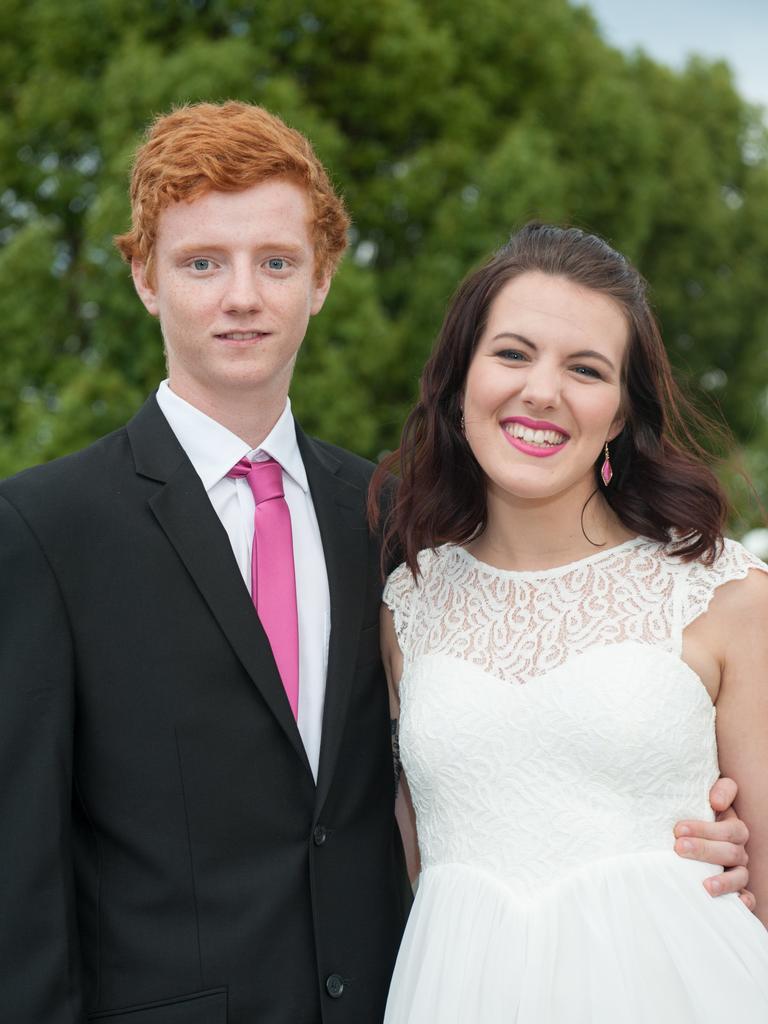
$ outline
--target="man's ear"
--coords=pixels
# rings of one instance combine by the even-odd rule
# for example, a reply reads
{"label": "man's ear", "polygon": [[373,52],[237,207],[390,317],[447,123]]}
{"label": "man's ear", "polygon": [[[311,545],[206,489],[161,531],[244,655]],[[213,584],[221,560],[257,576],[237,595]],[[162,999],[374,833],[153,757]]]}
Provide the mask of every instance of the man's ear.
{"label": "man's ear", "polygon": [[152,316],[159,316],[159,306],[155,290],[148,276],[146,263],[133,258],[131,259],[131,270],[133,281],[136,291],[145,307]]}
{"label": "man's ear", "polygon": [[320,312],[331,285],[332,276],[330,272],[326,272],[315,281],[310,310],[310,314],[314,315]]}

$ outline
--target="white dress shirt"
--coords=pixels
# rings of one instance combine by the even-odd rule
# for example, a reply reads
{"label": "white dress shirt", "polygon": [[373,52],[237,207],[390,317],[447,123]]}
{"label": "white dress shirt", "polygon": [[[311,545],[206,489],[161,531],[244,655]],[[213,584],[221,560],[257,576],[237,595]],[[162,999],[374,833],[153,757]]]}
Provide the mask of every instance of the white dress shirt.
{"label": "white dress shirt", "polygon": [[251,449],[248,444],[229,430],[174,393],[165,380],[158,387],[157,401],[171,428],[199,476],[215,510],[227,533],[246,587],[251,591],[251,555],[254,532],[255,505],[250,486],[245,478],[229,478],[226,474],[243,457],[256,461],[271,457],[281,465],[285,497],[291,517],[297,598],[299,653],[299,699],[297,724],[313,774],[317,779],[330,631],[330,601],[326,568],[318,523],[299,449],[289,400],[275,425],[258,449]]}

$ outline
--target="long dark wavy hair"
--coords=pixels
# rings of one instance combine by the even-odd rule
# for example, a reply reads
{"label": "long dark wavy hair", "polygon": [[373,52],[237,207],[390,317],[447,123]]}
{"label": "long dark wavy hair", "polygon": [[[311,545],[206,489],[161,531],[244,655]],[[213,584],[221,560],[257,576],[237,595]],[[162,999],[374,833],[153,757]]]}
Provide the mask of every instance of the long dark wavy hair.
{"label": "long dark wavy hair", "polygon": [[469,366],[487,321],[492,302],[504,286],[519,275],[534,271],[560,277],[614,299],[623,312],[629,325],[629,339],[621,375],[623,428],[610,445],[614,475],[609,487],[600,489],[599,474],[602,456],[595,462],[595,484],[627,530],[665,543],[682,559],[712,561],[719,551],[729,503],[710,466],[711,458],[695,438],[701,436],[723,440],[727,433],[694,408],[675,383],[659,329],[648,302],[646,283],[635,267],[603,239],[578,229],[531,223],[519,230],[487,263],[466,277],[450,302],[439,336],[421,377],[420,398],[405,422],[399,448],[381,461],[373,477],[369,497],[369,514],[374,525],[380,525],[382,498],[387,508],[383,526],[383,565],[391,565],[394,551],[418,574],[417,552],[447,542],[463,544],[486,526],[486,479],[461,429],[461,406]]}

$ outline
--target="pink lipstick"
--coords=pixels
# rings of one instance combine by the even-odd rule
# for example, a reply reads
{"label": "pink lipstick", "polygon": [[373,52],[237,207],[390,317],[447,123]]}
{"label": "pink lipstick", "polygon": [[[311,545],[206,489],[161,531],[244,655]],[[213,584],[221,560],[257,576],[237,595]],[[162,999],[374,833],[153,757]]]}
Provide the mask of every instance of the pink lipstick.
{"label": "pink lipstick", "polygon": [[[564,448],[569,439],[570,435],[560,427],[547,421],[532,420],[526,417],[510,417],[501,422],[502,431],[506,440],[515,448],[525,454],[538,458],[545,458],[556,454]],[[514,430],[514,434],[510,430],[510,426]]]}

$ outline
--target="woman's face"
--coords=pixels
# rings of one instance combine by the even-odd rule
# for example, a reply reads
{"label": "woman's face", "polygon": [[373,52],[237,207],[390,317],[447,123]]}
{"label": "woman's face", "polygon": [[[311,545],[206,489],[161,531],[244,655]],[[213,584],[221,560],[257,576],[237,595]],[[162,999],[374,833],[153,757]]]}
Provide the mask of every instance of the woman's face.
{"label": "woman's face", "polygon": [[628,325],[620,306],[606,295],[574,284],[566,278],[530,271],[508,282],[492,302],[487,325],[470,364],[462,400],[466,438],[488,481],[489,500],[496,494],[523,500],[541,500],[571,492],[584,502],[594,489],[594,464],[604,447],[621,429],[621,369],[628,340]]}

